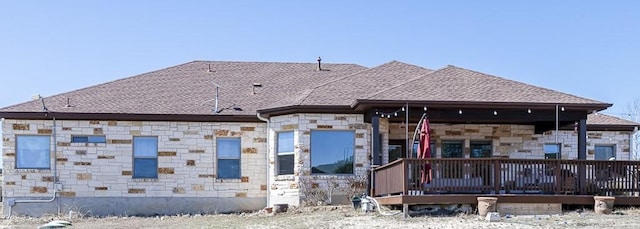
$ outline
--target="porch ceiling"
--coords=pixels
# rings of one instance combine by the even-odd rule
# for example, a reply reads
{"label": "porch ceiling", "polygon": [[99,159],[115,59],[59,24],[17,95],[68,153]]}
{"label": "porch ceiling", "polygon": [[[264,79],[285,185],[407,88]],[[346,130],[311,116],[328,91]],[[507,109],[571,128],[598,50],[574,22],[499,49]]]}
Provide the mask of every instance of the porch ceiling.
{"label": "porch ceiling", "polygon": [[[551,109],[548,107],[545,109],[524,108],[492,107],[479,108],[481,107],[467,108],[434,107],[429,106],[426,111],[421,107],[408,109],[408,113],[409,123],[417,123],[425,112],[432,123],[469,124],[510,124],[535,125],[537,134],[555,128],[556,116],[555,106]],[[365,121],[370,122],[372,117],[388,115],[382,118],[388,118],[391,123],[402,123],[406,122],[407,114],[397,108],[383,107],[377,108],[371,108],[366,114]],[[560,127],[573,129],[573,126],[576,121],[587,119],[587,113],[583,110],[571,110],[565,107],[564,111],[558,110],[558,123]]]}

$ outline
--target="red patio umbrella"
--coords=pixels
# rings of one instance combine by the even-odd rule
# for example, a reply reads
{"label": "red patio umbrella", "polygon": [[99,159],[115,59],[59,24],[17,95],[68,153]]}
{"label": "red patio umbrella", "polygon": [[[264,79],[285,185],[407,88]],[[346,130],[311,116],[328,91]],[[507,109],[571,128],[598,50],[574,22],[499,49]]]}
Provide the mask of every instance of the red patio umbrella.
{"label": "red patio umbrella", "polygon": [[[431,158],[430,137],[429,121],[426,116],[423,120],[420,132],[419,145],[417,154],[418,158],[423,159],[427,159]],[[421,182],[424,183],[429,183],[431,179],[431,166],[429,163],[425,163],[422,167],[422,171]]]}

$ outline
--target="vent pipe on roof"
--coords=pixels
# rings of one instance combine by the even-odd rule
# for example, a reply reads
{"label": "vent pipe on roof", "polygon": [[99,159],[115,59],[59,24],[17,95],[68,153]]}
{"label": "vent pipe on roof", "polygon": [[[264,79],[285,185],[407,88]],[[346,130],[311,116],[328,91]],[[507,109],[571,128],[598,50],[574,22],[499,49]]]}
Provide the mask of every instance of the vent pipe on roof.
{"label": "vent pipe on roof", "polygon": [[317,71],[322,71],[321,64],[321,57],[318,57],[317,60],[318,64],[317,69]]}
{"label": "vent pipe on roof", "polygon": [[251,91],[251,94],[256,94],[255,88],[262,87],[262,84],[258,83],[253,83]]}

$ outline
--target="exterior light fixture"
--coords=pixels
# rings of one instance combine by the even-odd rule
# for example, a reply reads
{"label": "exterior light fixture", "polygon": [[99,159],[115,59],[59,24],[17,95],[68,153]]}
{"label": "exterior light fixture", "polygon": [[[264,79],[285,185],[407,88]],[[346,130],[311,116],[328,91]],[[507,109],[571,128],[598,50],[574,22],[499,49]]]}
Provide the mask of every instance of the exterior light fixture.
{"label": "exterior light fixture", "polygon": [[531,109],[529,109],[528,108],[527,113],[531,114],[529,113],[532,113]]}
{"label": "exterior light fixture", "polygon": [[401,109],[401,111],[405,112],[403,111],[405,111],[405,107],[403,106]]}
{"label": "exterior light fixture", "polygon": [[493,111],[493,114],[494,116],[498,114],[498,112],[497,111]]}
{"label": "exterior light fixture", "polygon": [[427,111],[427,107],[425,105],[423,108],[424,111]]}
{"label": "exterior light fixture", "polygon": [[462,115],[463,113],[464,112],[460,109],[458,112],[458,114]]}
{"label": "exterior light fixture", "polygon": [[563,107],[561,107],[561,111],[565,111],[565,108]]}

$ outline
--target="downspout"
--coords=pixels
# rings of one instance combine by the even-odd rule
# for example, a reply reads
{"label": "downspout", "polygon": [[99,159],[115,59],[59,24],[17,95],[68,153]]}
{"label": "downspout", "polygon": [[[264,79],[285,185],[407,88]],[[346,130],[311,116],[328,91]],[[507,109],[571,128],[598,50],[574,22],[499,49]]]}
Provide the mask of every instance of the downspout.
{"label": "downspout", "polygon": [[559,123],[559,114],[558,110],[559,106],[560,105],[556,104],[555,111],[555,143],[558,144],[558,139]]}
{"label": "downspout", "polygon": [[630,145],[629,145],[632,155],[630,155],[631,159],[634,160],[639,160],[638,150],[639,150],[637,146],[635,145],[637,144],[636,142],[638,135],[638,126],[635,126],[632,133],[630,135]]}
{"label": "downspout", "polygon": [[[11,217],[12,211],[12,207],[17,203],[48,203],[52,202],[56,199],[57,195],[57,187],[58,183],[57,176],[57,149],[56,124],[56,120],[53,116],[53,128],[52,132],[53,144],[53,159],[54,163],[52,168],[53,170],[53,196],[49,199],[19,199],[9,200],[9,217]],[[58,204],[58,213],[60,213],[60,207]]]}
{"label": "downspout", "polygon": [[270,179],[271,177],[270,159],[269,154],[270,156],[270,130],[269,132],[270,124],[270,120],[261,116],[260,113],[256,113],[257,118],[262,121],[266,122],[267,126],[266,130],[267,140],[266,139],[267,143],[266,164],[267,166],[266,179],[267,184],[266,182],[267,187],[266,192],[267,190],[266,207],[272,206],[271,205],[271,199],[270,201],[271,195],[271,184]]}

